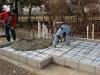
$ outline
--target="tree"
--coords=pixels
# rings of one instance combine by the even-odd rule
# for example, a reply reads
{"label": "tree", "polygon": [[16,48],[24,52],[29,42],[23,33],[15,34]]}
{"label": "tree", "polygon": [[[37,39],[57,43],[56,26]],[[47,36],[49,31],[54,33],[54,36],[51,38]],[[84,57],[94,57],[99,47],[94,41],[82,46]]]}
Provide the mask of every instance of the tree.
{"label": "tree", "polygon": [[[75,29],[78,28],[79,30],[77,31],[82,32],[83,29],[84,29],[84,27],[85,27],[85,30],[87,25],[90,25],[90,29],[91,29],[91,24],[92,22],[89,20],[88,16],[92,16],[92,17],[94,16],[93,13],[97,9],[96,7],[97,5],[100,5],[99,3],[99,0],[69,0],[69,5],[71,5],[70,8],[73,8],[72,11],[74,10],[74,11],[77,10],[76,14],[77,14],[77,16],[79,16],[77,17],[77,22],[78,24],[77,24],[77,27],[75,27]],[[78,23],[78,17],[80,17],[83,18],[83,22],[82,25],[81,25]],[[98,7],[99,8],[99,6]],[[85,26],[83,27],[83,26]],[[97,12],[98,12],[98,11]]]}
{"label": "tree", "polygon": [[0,12],[2,12],[2,8],[3,2],[4,1],[0,0]]}
{"label": "tree", "polygon": [[29,27],[29,31],[30,31],[32,27],[31,22],[31,11],[33,6],[40,6],[41,4],[41,0],[29,0],[23,1],[25,0],[19,0],[19,1],[21,8],[27,6],[29,9],[29,13],[28,17],[29,15],[28,19]]}
{"label": "tree", "polygon": [[[87,16],[90,16],[90,13],[88,12],[93,12],[93,10],[94,6],[91,5],[96,4],[94,5],[99,4],[99,0],[70,0],[71,4],[72,4],[77,7],[78,11],[79,12],[77,12],[79,16],[83,17],[83,21],[88,21]],[[89,8],[89,11],[87,12],[85,11],[85,7]],[[88,6],[90,7],[87,7]],[[91,8],[91,9],[90,10],[90,8]]]}
{"label": "tree", "polygon": [[48,13],[50,20],[54,20],[58,21],[63,20],[64,21],[65,19],[65,15],[63,15],[67,12],[65,12],[67,7],[66,0],[43,0],[44,5],[45,3],[46,12]]}

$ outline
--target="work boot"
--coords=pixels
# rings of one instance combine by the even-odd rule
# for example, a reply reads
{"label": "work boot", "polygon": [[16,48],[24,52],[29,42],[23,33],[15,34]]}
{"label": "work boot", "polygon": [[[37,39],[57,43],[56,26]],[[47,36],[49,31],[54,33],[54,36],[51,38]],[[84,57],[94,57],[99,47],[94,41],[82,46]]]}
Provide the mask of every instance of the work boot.
{"label": "work boot", "polygon": [[67,46],[71,45],[69,44],[71,43],[66,43]]}
{"label": "work boot", "polygon": [[53,45],[50,47],[55,48],[56,48],[56,45]]}

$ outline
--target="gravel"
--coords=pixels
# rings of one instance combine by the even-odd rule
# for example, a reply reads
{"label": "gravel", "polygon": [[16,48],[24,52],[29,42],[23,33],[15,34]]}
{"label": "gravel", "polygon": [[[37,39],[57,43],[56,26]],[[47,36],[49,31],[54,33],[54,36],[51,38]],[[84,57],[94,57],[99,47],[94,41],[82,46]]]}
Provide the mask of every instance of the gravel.
{"label": "gravel", "polygon": [[45,39],[41,38],[39,39],[21,39],[17,41],[15,41],[12,45],[11,43],[11,48],[12,48],[19,51],[31,51],[35,50],[42,49],[46,48],[52,44],[52,40],[48,39]]}

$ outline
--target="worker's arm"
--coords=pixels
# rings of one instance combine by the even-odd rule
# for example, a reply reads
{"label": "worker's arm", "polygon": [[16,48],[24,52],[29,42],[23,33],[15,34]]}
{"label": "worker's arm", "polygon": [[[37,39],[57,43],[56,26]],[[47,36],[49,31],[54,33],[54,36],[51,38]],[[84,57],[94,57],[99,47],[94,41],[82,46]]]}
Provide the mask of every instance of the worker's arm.
{"label": "worker's arm", "polygon": [[5,13],[3,12],[4,13],[0,13],[0,24],[1,22],[4,26],[5,24],[3,18]]}
{"label": "worker's arm", "polygon": [[1,22],[4,26],[5,25],[4,20],[0,20],[0,24]]}

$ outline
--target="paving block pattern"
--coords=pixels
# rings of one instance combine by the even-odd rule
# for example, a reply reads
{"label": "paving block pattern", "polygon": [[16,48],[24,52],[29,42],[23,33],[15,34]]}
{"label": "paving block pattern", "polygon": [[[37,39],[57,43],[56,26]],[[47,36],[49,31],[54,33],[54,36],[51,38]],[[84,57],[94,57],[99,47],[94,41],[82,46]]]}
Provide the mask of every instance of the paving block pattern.
{"label": "paving block pattern", "polygon": [[65,43],[66,42],[57,44],[56,48],[53,48],[49,47],[45,49],[41,49],[33,51],[19,51],[13,50],[10,46],[11,42],[10,44],[4,44],[0,45],[1,49],[0,48],[0,53],[7,56],[12,57],[12,58],[28,64],[37,68],[41,69],[47,65],[52,62],[63,66],[67,66],[78,69],[83,70],[97,74],[100,74],[99,72],[100,70],[100,41],[96,40],[79,39],[72,39],[70,45],[71,46],[66,46]]}

